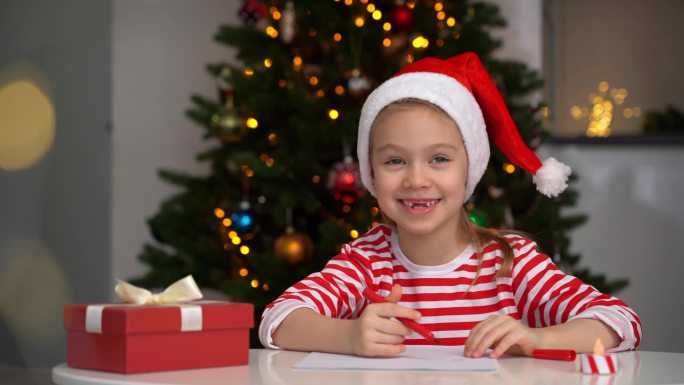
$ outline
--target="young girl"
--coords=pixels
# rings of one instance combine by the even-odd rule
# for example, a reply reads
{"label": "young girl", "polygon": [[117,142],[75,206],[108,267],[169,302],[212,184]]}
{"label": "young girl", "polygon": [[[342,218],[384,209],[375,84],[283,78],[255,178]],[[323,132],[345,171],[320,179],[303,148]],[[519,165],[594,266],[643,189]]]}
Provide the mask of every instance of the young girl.
{"label": "young girl", "polygon": [[[517,234],[504,234],[472,224],[463,208],[488,164],[490,138],[512,162],[531,173],[539,191],[548,196],[556,196],[564,190],[571,169],[551,157],[542,164],[522,140],[497,89],[475,54],[467,53],[445,60],[427,58],[414,62],[377,88],[366,100],[361,115],[357,148],[362,182],[376,198],[387,225],[378,225],[354,241],[343,246],[340,254],[331,259],[322,272],[312,274],[287,290],[265,309],[259,332],[263,345],[272,348],[354,354],[364,356],[390,356],[404,351],[406,344],[425,344],[429,342],[394,318],[399,317],[415,320],[432,331],[439,345],[463,345],[466,357],[479,357],[486,354],[495,359],[504,353],[531,356],[534,349],[564,348],[589,353],[598,337],[612,352],[637,348],[641,338],[641,321],[626,304],[560,271],[533,241]],[[366,287],[387,298],[388,303],[372,303],[362,295]]]}

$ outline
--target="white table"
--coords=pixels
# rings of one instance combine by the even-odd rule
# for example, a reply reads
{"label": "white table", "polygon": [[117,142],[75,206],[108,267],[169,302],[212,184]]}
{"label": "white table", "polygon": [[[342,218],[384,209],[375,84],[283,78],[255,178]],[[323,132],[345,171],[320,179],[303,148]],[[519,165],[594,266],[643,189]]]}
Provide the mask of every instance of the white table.
{"label": "white table", "polygon": [[604,385],[643,384],[684,384],[684,353],[647,352],[643,351],[619,353],[620,371],[616,375],[594,376],[581,374],[578,370],[579,358],[574,362],[554,361],[515,357],[501,358],[498,363],[499,370],[495,373],[460,372],[360,371],[312,371],[292,370],[292,366],[308,353],[259,349],[250,350],[250,364],[243,366],[126,375],[69,368],[65,363],[54,367],[52,373],[52,381],[59,385],[103,385],[107,384],[136,385],[160,384],[171,385],[182,384],[205,385],[245,385],[287,384],[306,385],[379,385],[402,384],[418,385],[465,384],[561,384]]}

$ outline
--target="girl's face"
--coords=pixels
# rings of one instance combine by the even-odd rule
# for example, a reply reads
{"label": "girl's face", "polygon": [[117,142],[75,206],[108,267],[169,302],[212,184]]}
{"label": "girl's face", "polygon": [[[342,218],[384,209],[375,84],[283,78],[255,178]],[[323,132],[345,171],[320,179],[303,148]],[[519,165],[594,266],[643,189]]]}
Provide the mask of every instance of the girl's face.
{"label": "girl's face", "polygon": [[392,105],[380,114],[372,128],[370,153],[374,185],[379,206],[383,213],[395,222],[399,230],[417,235],[444,233],[453,234],[458,232],[467,174],[467,156],[460,132],[455,122],[444,113],[431,106],[413,103],[406,105]]}

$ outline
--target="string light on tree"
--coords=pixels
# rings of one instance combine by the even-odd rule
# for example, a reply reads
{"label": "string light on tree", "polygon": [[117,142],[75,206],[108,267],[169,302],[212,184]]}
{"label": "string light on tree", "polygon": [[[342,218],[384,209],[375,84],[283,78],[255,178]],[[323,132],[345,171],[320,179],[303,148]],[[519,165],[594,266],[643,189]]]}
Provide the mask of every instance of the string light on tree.
{"label": "string light on tree", "polygon": [[412,44],[414,48],[420,49],[424,49],[428,47],[429,45],[429,40],[425,38],[422,36],[417,36],[412,40]]}

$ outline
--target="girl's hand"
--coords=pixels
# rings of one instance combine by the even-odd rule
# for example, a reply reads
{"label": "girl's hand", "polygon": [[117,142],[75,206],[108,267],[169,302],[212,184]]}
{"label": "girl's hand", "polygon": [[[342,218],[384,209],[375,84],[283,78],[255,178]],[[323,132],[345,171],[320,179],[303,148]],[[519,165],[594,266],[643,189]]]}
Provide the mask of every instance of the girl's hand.
{"label": "girl's hand", "polygon": [[401,299],[401,286],[397,284],[392,287],[390,295],[386,298],[389,303],[373,303],[368,305],[360,317],[353,321],[351,341],[354,354],[361,356],[390,356],[398,354],[405,350],[405,345],[402,344],[406,336],[411,334],[412,330],[392,317],[401,317],[416,320],[422,315],[416,310],[395,304]]}
{"label": "girl's hand", "polygon": [[501,315],[490,317],[476,325],[471,331],[467,339],[464,350],[464,356],[477,358],[482,356],[487,348],[493,348],[490,358],[498,358],[504,353],[515,355],[531,356],[534,349],[541,348],[544,342],[541,329],[530,328],[508,315]]}

